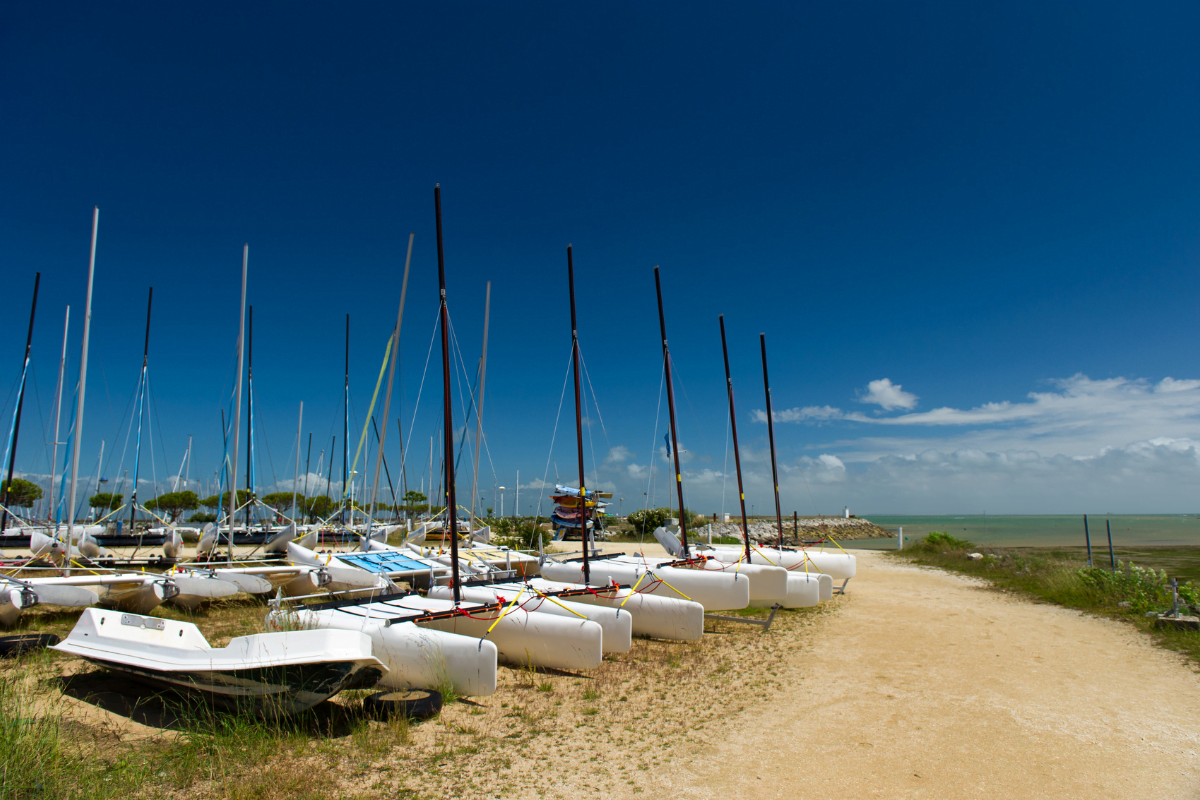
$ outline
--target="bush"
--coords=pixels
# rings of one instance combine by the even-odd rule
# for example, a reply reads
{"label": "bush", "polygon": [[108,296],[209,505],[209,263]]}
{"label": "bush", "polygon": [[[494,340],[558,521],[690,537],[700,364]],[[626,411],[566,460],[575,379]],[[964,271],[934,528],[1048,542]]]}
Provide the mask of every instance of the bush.
{"label": "bush", "polygon": [[956,550],[967,550],[976,547],[972,542],[965,540],[959,539],[945,532],[935,532],[928,533],[924,540],[924,544],[927,548],[936,549],[943,551]]}
{"label": "bush", "polygon": [[[636,511],[629,514],[625,520],[633,527],[634,532],[640,534],[650,534],[657,528],[665,525],[667,519],[675,515],[673,508],[660,508]],[[685,508],[683,512],[686,523],[690,527],[695,525],[698,515]]]}
{"label": "bush", "polygon": [[552,532],[543,530],[532,521],[519,520],[515,522],[510,518],[505,517],[491,522],[492,534],[492,542],[498,545],[508,547],[515,550],[539,550],[539,537],[543,547],[552,540]]}

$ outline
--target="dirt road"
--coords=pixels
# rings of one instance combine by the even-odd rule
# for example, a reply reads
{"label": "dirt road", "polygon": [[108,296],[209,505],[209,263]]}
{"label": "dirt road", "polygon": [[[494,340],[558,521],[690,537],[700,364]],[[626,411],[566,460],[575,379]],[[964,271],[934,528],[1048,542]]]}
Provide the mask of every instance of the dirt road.
{"label": "dirt road", "polygon": [[697,752],[676,756],[653,780],[641,782],[646,792],[685,798],[751,798],[1200,797],[1200,676],[1174,654],[1153,647],[1145,637],[1123,625],[1009,597],[966,578],[903,565],[881,555],[861,553],[849,603],[822,625],[811,646],[795,652],[781,667],[796,677],[794,692],[707,730],[709,743]]}

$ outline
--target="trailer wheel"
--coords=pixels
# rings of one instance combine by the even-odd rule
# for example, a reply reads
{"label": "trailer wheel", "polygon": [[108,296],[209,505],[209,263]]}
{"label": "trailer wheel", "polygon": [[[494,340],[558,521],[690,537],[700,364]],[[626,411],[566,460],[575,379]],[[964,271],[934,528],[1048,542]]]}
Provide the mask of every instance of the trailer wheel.
{"label": "trailer wheel", "polygon": [[61,641],[60,637],[54,634],[23,634],[0,637],[0,658],[13,658],[25,653],[55,645]]}
{"label": "trailer wheel", "polygon": [[440,693],[434,690],[412,689],[407,691],[382,692],[370,695],[363,700],[363,708],[367,715],[377,719],[386,719],[396,716],[403,716],[412,719],[424,719],[436,715],[443,707],[443,699]]}

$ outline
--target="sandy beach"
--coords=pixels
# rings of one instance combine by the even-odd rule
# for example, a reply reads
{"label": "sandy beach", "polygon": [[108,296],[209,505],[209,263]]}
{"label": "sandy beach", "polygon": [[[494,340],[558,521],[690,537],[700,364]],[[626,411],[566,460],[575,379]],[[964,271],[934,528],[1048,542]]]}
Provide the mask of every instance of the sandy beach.
{"label": "sandy beach", "polygon": [[858,553],[858,573],[846,602],[817,626],[808,645],[789,654],[780,667],[797,680],[767,707],[751,708],[706,731],[707,746],[675,759],[653,784],[668,796],[694,798],[961,797],[1196,797],[1200,793],[1200,676],[1177,655],[1158,649],[1128,626],[1001,594],[971,580],[938,571],[907,566],[879,553]]}

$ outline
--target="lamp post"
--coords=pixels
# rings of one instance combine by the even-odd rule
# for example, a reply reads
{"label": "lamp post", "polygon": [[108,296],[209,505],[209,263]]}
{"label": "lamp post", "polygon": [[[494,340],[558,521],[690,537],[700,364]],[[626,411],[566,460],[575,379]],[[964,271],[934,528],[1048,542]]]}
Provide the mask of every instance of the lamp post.
{"label": "lamp post", "polygon": [[504,516],[504,496],[505,486],[499,486],[500,496],[500,517],[503,518]]}

